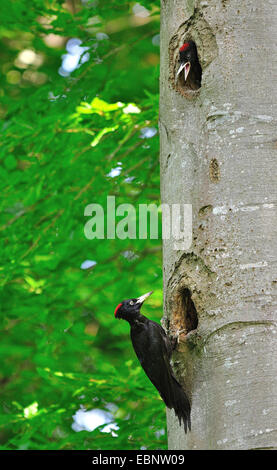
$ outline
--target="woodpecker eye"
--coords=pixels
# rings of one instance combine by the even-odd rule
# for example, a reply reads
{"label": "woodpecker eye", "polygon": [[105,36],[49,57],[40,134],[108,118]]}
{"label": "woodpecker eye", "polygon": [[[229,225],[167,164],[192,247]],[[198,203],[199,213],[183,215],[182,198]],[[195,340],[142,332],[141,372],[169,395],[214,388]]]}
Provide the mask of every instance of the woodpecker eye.
{"label": "woodpecker eye", "polygon": [[134,302],[132,300],[128,303],[131,305],[134,305]]}

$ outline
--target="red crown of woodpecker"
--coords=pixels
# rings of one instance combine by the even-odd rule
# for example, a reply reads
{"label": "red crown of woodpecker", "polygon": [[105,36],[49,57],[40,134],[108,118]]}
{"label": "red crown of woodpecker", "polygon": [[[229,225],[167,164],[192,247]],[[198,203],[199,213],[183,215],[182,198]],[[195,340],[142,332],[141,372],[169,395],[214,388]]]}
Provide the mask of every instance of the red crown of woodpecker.
{"label": "red crown of woodpecker", "polygon": [[184,51],[189,47],[189,43],[187,42],[185,43],[181,46],[179,50],[180,52]]}
{"label": "red crown of woodpecker", "polygon": [[122,305],[122,303],[118,304],[115,310],[114,314],[116,317],[117,312]]}

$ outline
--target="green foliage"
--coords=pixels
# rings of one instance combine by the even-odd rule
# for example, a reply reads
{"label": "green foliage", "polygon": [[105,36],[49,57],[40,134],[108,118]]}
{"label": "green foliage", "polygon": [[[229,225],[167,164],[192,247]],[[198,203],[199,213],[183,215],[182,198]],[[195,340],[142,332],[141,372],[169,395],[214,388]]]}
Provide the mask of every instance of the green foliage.
{"label": "green foliage", "polygon": [[[159,203],[159,180],[158,133],[146,139],[142,129],[158,127],[158,73],[159,51],[155,41],[159,31],[158,1],[140,2],[152,13],[145,17],[135,16],[133,8],[136,2],[115,0],[83,1],[1,0],[1,10],[0,141],[1,207],[0,239],[1,247],[0,283],[1,297],[1,337],[0,348],[1,368],[0,437],[1,449],[152,449],[166,447],[165,407],[158,394],[143,372],[131,347],[127,323],[114,320],[113,311],[121,300],[153,290],[154,294],[143,308],[146,315],[159,321],[162,311],[161,240],[95,240],[87,240],[84,235],[84,210],[87,204],[96,203],[106,206],[107,195],[116,196],[116,205],[127,202],[137,206],[141,203]],[[82,406],[86,409],[111,410],[118,429],[112,433],[102,432],[103,425],[91,432],[72,430],[73,416]],[[83,49],[78,68],[67,74],[60,68],[69,38],[80,38]],[[87,270],[80,267],[85,260],[97,262]]]}

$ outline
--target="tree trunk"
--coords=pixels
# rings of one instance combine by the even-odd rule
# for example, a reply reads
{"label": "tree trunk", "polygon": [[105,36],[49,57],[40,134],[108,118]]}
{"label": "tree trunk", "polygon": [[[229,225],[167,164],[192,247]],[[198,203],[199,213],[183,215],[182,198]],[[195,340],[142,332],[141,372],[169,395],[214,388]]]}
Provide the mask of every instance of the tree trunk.
{"label": "tree trunk", "polygon": [[[161,92],[160,113],[162,202],[169,204],[192,204],[193,218],[193,243],[187,251],[177,250],[172,240],[164,240],[164,325],[172,332],[183,327],[187,333],[194,329],[188,336],[181,336],[178,350],[173,358],[176,373],[190,397],[192,404],[192,431],[185,436],[173,412],[168,411],[168,437],[170,449],[264,449],[277,448],[277,332],[274,308],[276,301],[276,226],[276,161],[277,139],[275,133],[277,117],[277,35],[276,31],[277,3],[267,0],[220,0],[199,1],[187,0],[162,1],[161,42]],[[190,38],[196,43],[202,70],[202,83],[199,90],[191,90],[185,83],[175,82],[179,47]]]}

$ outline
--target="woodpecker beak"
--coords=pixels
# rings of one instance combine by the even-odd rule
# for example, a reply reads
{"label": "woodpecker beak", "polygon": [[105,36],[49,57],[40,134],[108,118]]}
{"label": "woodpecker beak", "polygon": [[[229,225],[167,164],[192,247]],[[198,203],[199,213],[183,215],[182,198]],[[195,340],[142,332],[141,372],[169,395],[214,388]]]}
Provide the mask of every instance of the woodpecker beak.
{"label": "woodpecker beak", "polygon": [[181,64],[177,72],[176,78],[176,82],[177,80],[179,75],[184,69],[184,80],[186,81],[191,67],[191,63],[189,62],[185,62],[187,63],[181,63]]}
{"label": "woodpecker beak", "polygon": [[149,292],[143,295],[138,298],[137,297],[137,301],[136,304],[140,304],[142,305],[145,300],[154,292],[152,291]]}

